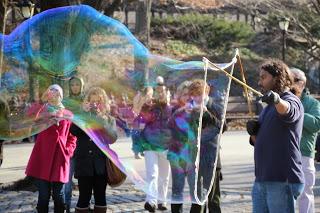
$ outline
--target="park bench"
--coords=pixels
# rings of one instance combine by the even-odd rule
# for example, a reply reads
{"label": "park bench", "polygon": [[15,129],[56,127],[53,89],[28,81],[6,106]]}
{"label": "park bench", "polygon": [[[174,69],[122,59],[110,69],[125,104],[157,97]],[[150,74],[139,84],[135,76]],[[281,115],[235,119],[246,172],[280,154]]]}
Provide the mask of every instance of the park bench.
{"label": "park bench", "polygon": [[244,120],[253,119],[258,117],[257,105],[255,100],[252,100],[251,104],[250,104],[252,112],[252,116],[249,112],[249,107],[246,98],[245,98],[241,96],[230,96],[228,100],[227,110],[226,115],[226,121],[229,122],[233,120],[239,119]]}

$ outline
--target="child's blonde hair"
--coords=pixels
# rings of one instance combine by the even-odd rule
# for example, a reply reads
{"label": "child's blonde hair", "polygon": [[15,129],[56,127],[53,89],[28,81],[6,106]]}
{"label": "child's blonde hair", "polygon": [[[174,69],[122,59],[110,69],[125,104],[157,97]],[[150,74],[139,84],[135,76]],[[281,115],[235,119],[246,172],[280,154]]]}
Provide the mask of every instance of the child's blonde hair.
{"label": "child's blonde hair", "polygon": [[105,90],[99,87],[93,87],[89,89],[84,99],[84,102],[90,102],[90,98],[92,95],[96,95],[100,97],[100,103],[102,107],[103,113],[109,113],[110,111],[110,100],[105,91]]}
{"label": "child's blonde hair", "polygon": [[210,87],[209,86],[204,80],[200,79],[195,79],[195,81],[194,79],[189,87],[189,94],[192,96],[200,96],[204,93],[203,92],[205,86],[205,94],[209,94],[210,90]]}

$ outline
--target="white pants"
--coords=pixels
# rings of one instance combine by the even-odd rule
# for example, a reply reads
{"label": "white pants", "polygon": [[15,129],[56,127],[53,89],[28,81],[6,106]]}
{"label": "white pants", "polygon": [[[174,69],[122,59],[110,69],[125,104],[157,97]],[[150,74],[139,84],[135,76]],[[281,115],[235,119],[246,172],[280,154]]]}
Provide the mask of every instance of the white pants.
{"label": "white pants", "polygon": [[309,157],[306,157],[302,156],[302,169],[304,174],[305,180],[305,184],[304,189],[302,193],[299,197],[298,199],[299,211],[301,213],[313,213],[315,212],[314,205],[314,198],[313,187],[315,183],[315,172],[314,159]]}
{"label": "white pants", "polygon": [[145,151],[144,154],[146,169],[146,179],[148,183],[148,192],[146,198],[146,200],[148,203],[156,205],[161,203],[162,204],[166,205],[166,201],[168,190],[170,170],[170,166],[169,162],[166,158],[167,152]]}

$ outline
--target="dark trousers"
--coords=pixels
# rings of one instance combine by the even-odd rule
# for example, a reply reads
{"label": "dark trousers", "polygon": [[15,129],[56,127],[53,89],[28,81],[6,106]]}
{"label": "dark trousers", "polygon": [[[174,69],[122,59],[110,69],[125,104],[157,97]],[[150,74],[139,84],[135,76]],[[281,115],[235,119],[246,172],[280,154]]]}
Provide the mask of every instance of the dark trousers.
{"label": "dark trousers", "polygon": [[38,197],[38,201],[37,206],[38,212],[47,212],[48,210],[49,202],[50,200],[51,192],[52,190],[52,195],[54,202],[55,209],[63,208],[64,204],[64,192],[63,188],[64,184],[60,182],[51,182],[40,179],[35,179],[34,183],[38,189],[39,192]]}
{"label": "dark trousers", "polygon": [[[203,212],[204,206],[203,206],[196,204],[193,203],[191,206],[190,213],[199,213]],[[183,211],[183,204],[171,204],[171,212],[174,213],[182,213]]]}
{"label": "dark trousers", "polygon": [[[215,176],[215,180],[212,186],[211,190],[209,194],[207,203],[203,206],[196,204],[192,204],[190,211],[190,213],[204,213],[208,212],[206,210],[208,207],[209,213],[221,213],[220,202],[220,187],[221,173],[221,169],[216,169]],[[183,208],[182,204],[171,204],[171,212],[174,213],[181,213],[183,212]]]}
{"label": "dark trousers", "polygon": [[102,176],[95,175],[97,176],[86,176],[78,177],[79,193],[79,198],[77,203],[77,207],[82,208],[86,208],[90,205],[89,204],[92,194],[92,190],[94,195],[95,205],[100,206],[106,206],[106,195],[107,179],[106,175],[100,175]]}
{"label": "dark trousers", "polygon": [[[209,213],[221,213],[220,202],[220,187],[221,173],[221,169],[216,169],[215,176],[215,180],[213,184],[210,192],[208,198],[207,204],[209,211]],[[206,208],[205,207],[203,212],[206,212]]]}

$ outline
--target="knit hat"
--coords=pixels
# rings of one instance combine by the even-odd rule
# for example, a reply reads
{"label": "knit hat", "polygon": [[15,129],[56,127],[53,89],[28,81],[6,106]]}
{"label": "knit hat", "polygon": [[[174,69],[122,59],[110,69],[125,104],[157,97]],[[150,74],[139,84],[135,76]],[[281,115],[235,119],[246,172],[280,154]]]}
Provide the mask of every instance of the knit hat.
{"label": "knit hat", "polygon": [[49,86],[47,91],[53,90],[57,90],[59,93],[62,100],[63,98],[63,90],[58,84],[54,84]]}
{"label": "knit hat", "polygon": [[[77,76],[74,76],[70,78],[69,83],[69,97],[73,99],[77,99],[81,100],[83,99],[84,83],[83,79],[82,78]],[[80,93],[78,94],[73,94],[71,88],[71,82],[75,80],[78,80],[80,83]]]}

